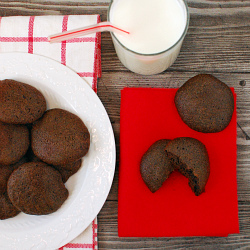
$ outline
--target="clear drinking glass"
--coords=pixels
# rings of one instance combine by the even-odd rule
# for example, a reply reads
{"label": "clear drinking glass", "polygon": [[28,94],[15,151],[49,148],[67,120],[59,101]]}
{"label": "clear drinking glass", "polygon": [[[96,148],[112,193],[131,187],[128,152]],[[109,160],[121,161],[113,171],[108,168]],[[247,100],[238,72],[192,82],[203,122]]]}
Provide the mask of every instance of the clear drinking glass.
{"label": "clear drinking glass", "polygon": [[[156,74],[160,73],[164,71],[173,64],[177,57],[180,51],[183,41],[188,29],[189,21],[189,13],[187,4],[185,0],[177,0],[180,4],[184,11],[185,15],[185,28],[180,38],[176,41],[174,45],[158,53],[150,54],[144,54],[136,52],[128,48],[121,43],[115,34],[111,32],[113,43],[118,57],[124,66],[133,72],[144,75],[149,75]],[[111,0],[111,2],[108,11],[108,18],[107,16],[108,21],[112,22],[110,13],[112,9],[112,4],[117,0]]]}

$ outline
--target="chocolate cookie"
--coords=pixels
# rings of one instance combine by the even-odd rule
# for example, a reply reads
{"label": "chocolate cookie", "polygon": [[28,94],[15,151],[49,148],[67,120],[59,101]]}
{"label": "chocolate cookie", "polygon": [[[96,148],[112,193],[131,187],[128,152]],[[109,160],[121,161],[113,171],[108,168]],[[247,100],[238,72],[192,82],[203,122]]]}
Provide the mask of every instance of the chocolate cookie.
{"label": "chocolate cookie", "polygon": [[8,193],[3,193],[5,194],[0,194],[0,220],[2,220],[14,217],[21,212],[11,203],[11,202],[7,194]]}
{"label": "chocolate cookie", "polygon": [[62,177],[62,179],[64,183],[67,182],[68,179],[77,172],[80,168],[82,163],[82,159],[81,159],[77,161],[66,165],[58,166],[54,166],[60,173]]}
{"label": "chocolate cookie", "polygon": [[37,215],[43,215],[52,213],[58,210],[67,198],[68,196],[68,191],[65,187],[62,181],[62,177],[58,171],[44,163],[38,162],[30,162],[22,165],[17,169],[13,172],[9,178],[7,185],[7,189],[8,195],[13,205],[23,212],[28,214]]}
{"label": "chocolate cookie", "polygon": [[[82,159],[79,160],[75,162],[64,165],[62,165],[54,166],[50,165],[59,171],[62,177],[62,179],[64,183],[73,175],[80,169],[82,163]],[[30,147],[27,154],[30,162],[43,162],[36,156],[35,156],[31,148]]]}
{"label": "chocolate cookie", "polygon": [[201,194],[205,190],[205,186],[209,177],[210,171],[209,159],[207,151],[205,146],[199,141],[193,138],[185,137],[181,137],[175,139],[168,143],[165,149],[167,153],[167,155],[170,159],[172,164],[179,170],[179,172],[189,179],[189,185],[193,191],[197,196]]}
{"label": "chocolate cookie", "polygon": [[163,183],[174,169],[173,165],[172,164],[166,154],[165,149],[166,145],[170,142],[170,140],[164,139],[163,140],[159,140],[152,144],[145,154],[143,156],[141,160],[140,167],[140,171],[142,178],[147,186],[150,190],[150,191],[154,193],[155,192],[161,187]]}
{"label": "chocolate cookie", "polygon": [[19,82],[14,80],[7,79],[0,81],[0,121],[7,123],[18,124],[25,124],[33,122],[42,116],[46,109],[46,102],[44,97],[41,92],[32,86],[24,83]]}
{"label": "chocolate cookie", "polygon": [[31,143],[32,149],[34,153],[38,158],[47,163],[53,165],[64,165],[75,162],[84,156],[88,151],[90,144],[90,135],[87,128],[81,119],[77,116],[65,110],[59,109],[53,109],[46,111],[43,117],[34,123],[31,133]]}
{"label": "chocolate cookie", "polygon": [[27,151],[29,146],[29,132],[26,126],[22,125],[5,124],[5,123],[0,122],[0,165],[8,165],[13,164],[20,160],[23,157]]}
{"label": "chocolate cookie", "polygon": [[191,128],[199,132],[208,133],[212,133],[219,132],[223,130],[227,127],[231,120],[233,114],[234,108],[234,97],[232,92],[228,86],[213,76],[208,74],[200,74],[190,79],[181,87],[180,87],[175,96],[175,101],[176,107],[180,116],[185,123]]}
{"label": "chocolate cookie", "polygon": [[21,160],[16,163],[15,164],[6,166],[7,165],[0,165],[0,194],[2,194],[7,191],[7,183],[8,179],[13,171],[19,167],[19,166],[28,161],[27,160],[26,157],[23,157]]}

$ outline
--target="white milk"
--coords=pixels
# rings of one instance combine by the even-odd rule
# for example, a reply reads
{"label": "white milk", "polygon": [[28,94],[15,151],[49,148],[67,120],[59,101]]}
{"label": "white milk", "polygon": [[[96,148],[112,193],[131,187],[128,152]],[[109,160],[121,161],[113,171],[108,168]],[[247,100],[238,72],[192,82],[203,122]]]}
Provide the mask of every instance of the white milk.
{"label": "white milk", "polygon": [[165,70],[174,62],[178,55],[188,26],[188,15],[187,7],[183,1],[184,0],[114,0],[111,4],[108,17],[111,22],[121,28],[130,32],[129,36],[116,33],[112,35],[115,48],[120,61],[130,70],[141,74],[154,74],[159,73]]}

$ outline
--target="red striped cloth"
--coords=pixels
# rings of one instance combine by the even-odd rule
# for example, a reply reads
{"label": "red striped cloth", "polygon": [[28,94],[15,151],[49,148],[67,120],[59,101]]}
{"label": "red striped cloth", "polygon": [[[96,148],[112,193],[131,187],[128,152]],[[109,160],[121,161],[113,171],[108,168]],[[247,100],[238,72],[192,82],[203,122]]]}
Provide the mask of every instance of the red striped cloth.
{"label": "red striped cloth", "polygon": [[66,250],[71,249],[69,250],[76,249],[80,250],[87,249],[96,249],[98,248],[97,241],[97,220],[95,219],[91,224],[85,231],[72,241],[64,246],[58,249],[59,250]]}
{"label": "red striped cloth", "polygon": [[[0,53],[7,52],[26,52],[32,54],[36,54],[48,57],[57,61],[75,71],[78,75],[86,80],[96,93],[97,91],[97,78],[101,76],[101,34],[99,33],[94,34],[79,38],[75,38],[70,40],[59,43],[51,44],[48,41],[48,36],[59,33],[61,32],[95,24],[100,22],[100,15],[66,15],[64,16],[26,16],[0,17]],[[84,232],[71,242],[60,248],[60,250],[73,249],[97,249],[97,220],[96,218]]]}
{"label": "red striped cloth", "polygon": [[32,54],[37,54],[49,57],[69,67],[75,71],[89,83],[96,92],[97,90],[97,78],[101,76],[101,45],[101,35],[99,33],[54,44],[50,44],[47,37],[50,35],[77,28],[94,24],[100,22],[100,15],[75,15],[69,16],[50,16],[0,17],[0,52],[11,52],[15,51],[22,52],[26,52]]}

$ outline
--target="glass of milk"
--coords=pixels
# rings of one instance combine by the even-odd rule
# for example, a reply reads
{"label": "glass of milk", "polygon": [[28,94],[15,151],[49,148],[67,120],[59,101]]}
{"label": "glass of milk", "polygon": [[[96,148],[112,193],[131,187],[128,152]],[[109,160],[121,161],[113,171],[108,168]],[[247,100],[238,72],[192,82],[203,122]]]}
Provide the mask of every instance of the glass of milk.
{"label": "glass of milk", "polygon": [[180,51],[183,40],[187,32],[189,21],[189,16],[188,7],[185,0],[111,0],[108,12],[108,21],[131,33],[129,35],[110,32],[111,34],[115,49],[118,57],[124,66],[133,72],[140,74],[147,75],[157,74],[164,71],[174,63]]}

